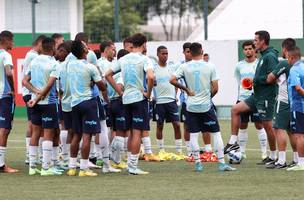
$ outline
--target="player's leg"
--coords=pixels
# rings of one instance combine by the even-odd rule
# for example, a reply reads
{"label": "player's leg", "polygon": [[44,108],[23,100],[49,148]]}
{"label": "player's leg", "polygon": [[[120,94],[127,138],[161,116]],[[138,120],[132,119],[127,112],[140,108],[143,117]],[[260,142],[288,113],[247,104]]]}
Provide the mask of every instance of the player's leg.
{"label": "player's leg", "polygon": [[294,134],[293,134],[289,131],[288,130],[288,135],[291,147],[292,147],[293,154],[293,158],[292,162],[288,165],[288,167],[292,167],[296,165],[298,162],[298,155],[296,143],[296,138]]}
{"label": "player's leg", "polygon": [[160,154],[164,152],[165,151],[164,147],[163,130],[164,123],[165,117],[166,112],[164,104],[156,104],[155,108],[156,116],[156,121],[157,119],[156,126],[156,136],[157,146],[159,150]]}
{"label": "player's leg", "polygon": [[27,120],[28,118],[27,124],[27,128],[25,141],[26,145],[26,156],[25,163],[28,164],[29,164],[29,146],[31,138],[32,132],[32,127],[31,118],[32,108],[31,108],[27,106],[27,102],[31,99],[31,95],[27,95],[23,96],[23,99],[26,105],[27,115]]}

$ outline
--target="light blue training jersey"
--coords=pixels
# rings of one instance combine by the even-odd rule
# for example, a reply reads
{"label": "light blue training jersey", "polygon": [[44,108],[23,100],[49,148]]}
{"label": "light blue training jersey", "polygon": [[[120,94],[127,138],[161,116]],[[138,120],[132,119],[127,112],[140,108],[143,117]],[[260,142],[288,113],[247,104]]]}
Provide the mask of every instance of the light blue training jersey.
{"label": "light blue training jersey", "polygon": [[112,65],[111,69],[115,73],[117,73],[121,71],[124,88],[123,99],[123,104],[129,104],[142,101],[144,99],[143,92],[145,90],[146,78],[146,72],[149,70],[153,70],[153,65],[151,60],[146,56],[140,53],[135,53],[131,52],[118,60],[116,65]]}
{"label": "light blue training jersey", "polygon": [[291,111],[294,111],[304,113],[304,97],[299,93],[295,90],[295,86],[302,86],[300,87],[304,88],[304,64],[302,61],[298,61],[291,67],[288,79],[288,92],[289,96],[290,106]]}
{"label": "light blue training jersey", "polygon": [[[28,52],[27,53],[24,60],[23,64],[22,75],[23,73],[23,77],[26,72],[32,60],[38,56],[38,52],[32,49]],[[23,86],[22,89],[22,95],[25,96],[29,94],[31,94],[31,93],[27,88]]]}
{"label": "light blue training jersey", "polygon": [[186,84],[189,89],[196,94],[193,96],[188,96],[186,103],[187,107],[187,111],[196,113],[200,113],[207,112],[211,107],[211,82],[217,80],[218,80],[214,66],[209,64],[202,60],[193,60],[188,62],[181,65],[174,74],[177,79],[184,78]]}
{"label": "light blue training jersey", "polygon": [[[44,89],[48,82],[50,77],[53,77],[57,79],[59,78],[58,63],[55,59],[54,57],[46,55],[41,54],[34,58],[30,64],[25,74],[31,77],[30,83],[36,88],[40,90]],[[58,103],[58,98],[56,90],[56,83],[55,81],[49,92],[44,99],[39,101],[38,104],[41,105],[54,104]],[[33,94],[32,93],[31,99],[35,99],[37,95]]]}
{"label": "light blue training jersey", "polygon": [[71,104],[72,108],[73,107],[84,101],[91,99],[94,97],[94,90],[92,86],[91,85],[91,81],[96,82],[98,82],[102,80],[100,75],[96,67],[85,60],[84,59],[80,60],[79,59],[75,59],[70,61],[67,67],[68,69],[68,74],[67,72],[68,79],[68,83],[70,86],[72,99]]}
{"label": "light blue training jersey", "polygon": [[0,49],[0,99],[11,96],[10,94],[11,92],[11,88],[8,81],[5,70],[5,66],[9,65],[9,66],[13,67],[12,57],[10,53],[9,53],[5,50],[4,49]]}

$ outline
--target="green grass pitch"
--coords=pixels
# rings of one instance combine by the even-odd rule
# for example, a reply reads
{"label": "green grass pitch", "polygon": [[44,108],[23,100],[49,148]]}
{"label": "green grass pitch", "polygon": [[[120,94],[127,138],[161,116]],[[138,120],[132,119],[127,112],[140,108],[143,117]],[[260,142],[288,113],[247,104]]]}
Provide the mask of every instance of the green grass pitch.
{"label": "green grass pitch", "polygon": [[[0,174],[0,199],[3,200],[37,200],[87,200],[100,199],[135,200],[139,199],[178,200],[222,199],[253,199],[257,200],[268,199],[303,199],[304,177],[304,172],[288,172],[285,170],[268,170],[261,166],[257,166],[256,162],[260,160],[260,154],[258,141],[254,128],[250,125],[249,132],[249,141],[247,155],[247,159],[242,162],[241,165],[236,165],[239,171],[225,173],[217,171],[217,163],[211,163],[205,164],[205,170],[201,173],[194,172],[194,165],[183,161],[170,161],[159,163],[154,163],[141,161],[139,165],[145,170],[151,173],[145,176],[132,176],[124,172],[120,174],[105,174],[100,173],[98,177],[69,177],[65,175],[53,177],[27,176],[28,168],[24,163],[25,146],[24,139],[26,126],[25,119],[16,119],[9,139],[7,157],[7,163],[12,166],[21,170],[16,174]],[[174,145],[172,125],[166,125],[164,131],[166,145]],[[229,135],[230,129],[229,121],[221,121],[221,130],[225,144]],[[151,136],[153,145],[155,145],[155,126],[152,122],[152,127]],[[290,161],[292,152],[288,146],[287,160]],[[167,151],[174,151],[174,149],[168,147]]]}

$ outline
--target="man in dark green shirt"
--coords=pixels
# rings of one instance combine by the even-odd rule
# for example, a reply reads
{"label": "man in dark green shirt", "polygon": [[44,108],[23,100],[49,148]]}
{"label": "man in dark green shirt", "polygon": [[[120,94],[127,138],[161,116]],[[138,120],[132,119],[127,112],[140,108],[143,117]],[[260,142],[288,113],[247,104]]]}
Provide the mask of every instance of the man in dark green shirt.
{"label": "man in dark green shirt", "polygon": [[267,78],[268,74],[272,72],[275,68],[279,62],[278,59],[278,52],[273,47],[269,47],[270,36],[267,31],[256,31],[254,42],[257,50],[259,51],[261,55],[258,62],[256,70],[254,79],[250,81],[253,85],[254,93],[248,99],[233,106],[231,112],[231,137],[229,141],[224,150],[226,154],[227,153],[240,147],[237,143],[237,138],[236,134],[239,128],[239,117],[241,113],[251,111],[257,109],[263,124],[265,130],[267,134],[268,141],[270,149],[270,153],[269,157],[265,158],[260,164],[265,164],[271,162],[275,162],[276,158],[276,143],[275,139],[274,130],[272,126],[272,122],[277,95],[278,87],[276,83],[267,83]]}

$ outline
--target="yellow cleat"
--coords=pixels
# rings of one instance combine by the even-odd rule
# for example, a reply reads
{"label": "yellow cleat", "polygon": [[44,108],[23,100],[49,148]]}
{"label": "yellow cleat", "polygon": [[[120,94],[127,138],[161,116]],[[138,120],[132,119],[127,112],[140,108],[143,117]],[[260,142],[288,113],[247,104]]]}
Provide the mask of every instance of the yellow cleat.
{"label": "yellow cleat", "polygon": [[68,176],[76,176],[76,169],[69,169],[67,173]]}
{"label": "yellow cleat", "polygon": [[127,167],[126,163],[122,161],[118,164],[112,163],[111,162],[111,166],[116,169],[126,169]]}
{"label": "yellow cleat", "polygon": [[158,162],[165,161],[161,159],[160,160],[159,156],[152,154],[145,154],[144,157],[145,161]]}
{"label": "yellow cleat", "polygon": [[79,177],[94,177],[98,175],[99,174],[92,172],[94,171],[88,170],[80,170],[79,173]]}

